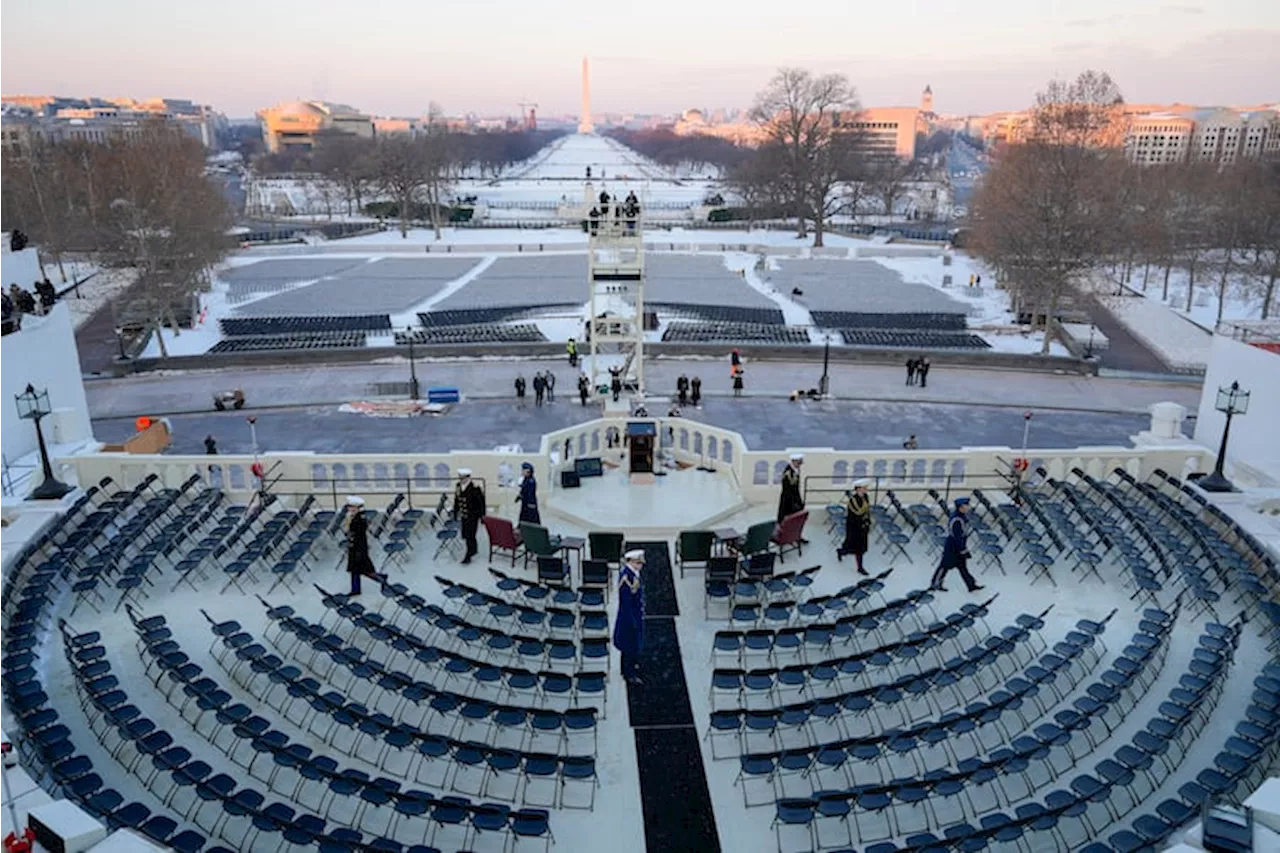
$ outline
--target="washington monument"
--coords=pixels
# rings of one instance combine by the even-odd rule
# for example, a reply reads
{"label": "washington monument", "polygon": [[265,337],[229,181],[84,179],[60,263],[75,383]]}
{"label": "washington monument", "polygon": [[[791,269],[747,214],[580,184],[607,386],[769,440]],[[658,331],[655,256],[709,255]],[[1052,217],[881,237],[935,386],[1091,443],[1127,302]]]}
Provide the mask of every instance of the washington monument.
{"label": "washington monument", "polygon": [[589,65],[588,58],[584,56],[582,63],[581,102],[581,115],[578,133],[592,133],[594,128],[591,116],[590,99]]}

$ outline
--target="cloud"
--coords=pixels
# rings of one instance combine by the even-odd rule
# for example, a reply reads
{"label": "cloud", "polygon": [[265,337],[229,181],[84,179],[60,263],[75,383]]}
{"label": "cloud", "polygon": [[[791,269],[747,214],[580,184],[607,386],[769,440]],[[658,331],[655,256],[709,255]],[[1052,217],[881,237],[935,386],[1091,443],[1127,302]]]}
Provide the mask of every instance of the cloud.
{"label": "cloud", "polygon": [[1164,11],[1177,14],[1190,15],[1194,16],[1204,14],[1205,10],[1203,7],[1183,4],[1171,4],[1163,7]]}

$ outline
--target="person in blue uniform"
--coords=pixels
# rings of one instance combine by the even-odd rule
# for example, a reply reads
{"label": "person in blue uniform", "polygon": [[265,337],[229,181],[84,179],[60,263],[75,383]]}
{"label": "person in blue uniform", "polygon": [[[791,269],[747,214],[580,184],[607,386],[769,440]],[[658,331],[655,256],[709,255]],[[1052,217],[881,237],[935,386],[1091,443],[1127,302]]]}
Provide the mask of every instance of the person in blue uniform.
{"label": "person in blue uniform", "polygon": [[863,557],[868,549],[869,534],[871,526],[871,502],[867,492],[870,481],[866,479],[860,479],[854,483],[854,490],[848,494],[846,505],[845,536],[843,543],[836,553],[838,561],[848,554],[854,554],[858,574],[866,576],[867,572],[863,565]]}
{"label": "person in blue uniform", "polygon": [[624,562],[619,572],[618,595],[618,609],[614,624],[613,643],[621,654],[621,668],[624,679],[631,684],[641,684],[639,657],[643,648],[644,634],[644,606],[641,574],[645,559],[644,550],[630,550],[624,556]]}
{"label": "person in blue uniform", "polygon": [[932,578],[930,588],[934,590],[947,591],[943,584],[952,569],[958,570],[969,592],[973,592],[983,589],[974,579],[967,566],[969,554],[967,547],[967,532],[968,524],[966,517],[971,499],[965,497],[955,499],[955,509],[950,517],[947,536],[944,545],[940,563]]}
{"label": "person in blue uniform", "polygon": [[537,490],[537,485],[534,475],[534,469],[532,463],[524,462],[521,467],[520,493],[515,502],[520,503],[519,522],[540,525],[540,515],[538,507]]}
{"label": "person in blue uniform", "polygon": [[777,513],[777,520],[779,524],[788,516],[804,509],[804,501],[802,492],[801,471],[804,460],[803,454],[792,453],[788,465],[784,470],[781,479],[781,489]]}

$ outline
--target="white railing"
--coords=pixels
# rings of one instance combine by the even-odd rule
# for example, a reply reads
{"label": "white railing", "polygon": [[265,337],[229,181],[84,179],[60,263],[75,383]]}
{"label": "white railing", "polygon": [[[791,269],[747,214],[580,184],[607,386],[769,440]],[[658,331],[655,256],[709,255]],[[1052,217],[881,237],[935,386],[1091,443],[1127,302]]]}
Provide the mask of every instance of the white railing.
{"label": "white railing", "polygon": [[[793,451],[805,454],[804,485],[813,503],[835,500],[857,479],[873,478],[877,490],[892,489],[913,500],[933,489],[948,495],[977,488],[999,490],[1020,451],[1006,447],[976,447],[942,451],[838,451],[831,448],[793,448],[751,451],[738,432],[681,418],[636,419],[657,424],[660,448],[669,451],[680,464],[712,466],[732,476],[747,503],[774,502],[783,472]],[[545,434],[536,450],[521,453],[498,451],[457,451],[434,454],[322,454],[299,452],[261,454],[269,490],[282,495],[313,495],[336,503],[352,492],[382,498],[405,492],[418,506],[438,499],[440,492],[451,492],[458,467],[468,467],[485,485],[489,504],[505,516],[514,500],[512,488],[500,485],[527,460],[546,491],[558,488],[559,472],[580,457],[599,457],[620,466],[624,461],[624,437],[628,418],[601,418]],[[247,455],[185,456],[103,453],[59,458],[60,469],[73,472],[75,481],[86,488],[109,476],[121,487],[132,487],[152,473],[167,487],[178,486],[194,473],[205,483],[238,496],[248,496],[259,488],[251,470],[254,458]],[[1189,442],[1180,445],[1144,447],[1087,447],[1026,451],[1031,473],[1043,466],[1051,477],[1066,478],[1074,467],[1100,478],[1121,467],[1140,480],[1159,468],[1175,476],[1205,470],[1213,458],[1208,450]],[[610,448],[610,430],[618,440]]]}

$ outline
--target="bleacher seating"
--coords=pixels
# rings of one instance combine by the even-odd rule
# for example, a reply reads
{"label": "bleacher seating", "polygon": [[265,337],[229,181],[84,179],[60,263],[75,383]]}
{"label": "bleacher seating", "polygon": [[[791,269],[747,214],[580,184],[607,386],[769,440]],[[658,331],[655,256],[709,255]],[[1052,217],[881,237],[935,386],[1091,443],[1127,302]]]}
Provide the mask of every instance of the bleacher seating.
{"label": "bleacher seating", "polygon": [[223,335],[227,337],[261,337],[273,335],[288,335],[339,332],[383,332],[391,330],[390,316],[386,314],[369,315],[334,315],[245,317],[225,318],[218,321]]}
{"label": "bleacher seating", "polygon": [[529,323],[508,325],[479,324],[471,325],[444,325],[414,329],[409,332],[396,332],[395,339],[398,345],[407,344],[411,338],[414,344],[491,343],[510,343],[545,342],[547,339],[536,325]]}
{"label": "bleacher seating", "polygon": [[846,345],[918,349],[990,349],[990,344],[978,335],[970,333],[959,333],[924,331],[901,331],[855,328],[838,328]]}
{"label": "bleacher seating", "polygon": [[662,335],[663,342],[704,342],[749,343],[805,344],[810,342],[807,330],[795,327],[734,322],[671,322]]}
{"label": "bleacher seating", "polygon": [[756,325],[785,325],[785,319],[781,310],[774,308],[758,308],[728,305],[687,303],[646,302],[646,307],[656,310],[667,317],[692,318],[711,323],[726,323]]}
{"label": "bleacher seating", "polygon": [[457,309],[437,310],[418,313],[419,322],[425,328],[457,326],[478,326],[511,321],[570,307],[565,305],[545,305],[543,306],[512,306],[466,309]]}
{"label": "bleacher seating", "polygon": [[914,331],[963,331],[967,328],[965,314],[936,312],[926,313],[880,313],[840,311],[812,311],[811,316],[815,326],[832,329],[856,329]]}
{"label": "bleacher seating", "polygon": [[258,337],[236,337],[222,340],[208,350],[209,353],[230,353],[285,350],[327,349],[348,349],[361,348],[366,345],[366,336],[365,332],[349,331],[335,332],[296,333]]}

